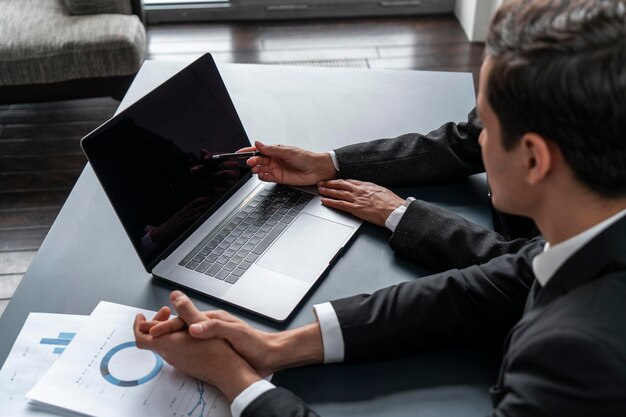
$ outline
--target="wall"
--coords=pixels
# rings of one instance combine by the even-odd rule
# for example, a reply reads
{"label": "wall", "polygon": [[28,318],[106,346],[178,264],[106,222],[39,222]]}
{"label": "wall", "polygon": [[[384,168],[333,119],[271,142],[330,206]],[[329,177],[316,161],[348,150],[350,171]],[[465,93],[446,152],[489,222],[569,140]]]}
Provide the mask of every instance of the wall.
{"label": "wall", "polygon": [[485,40],[490,19],[497,8],[502,4],[503,0],[457,0],[455,4],[455,14],[470,41],[481,42]]}

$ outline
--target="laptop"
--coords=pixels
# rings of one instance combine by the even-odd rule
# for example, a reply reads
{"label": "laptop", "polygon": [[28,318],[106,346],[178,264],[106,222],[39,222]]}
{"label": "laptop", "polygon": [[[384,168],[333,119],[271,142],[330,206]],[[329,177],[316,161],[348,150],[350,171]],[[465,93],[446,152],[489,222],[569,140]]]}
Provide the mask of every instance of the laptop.
{"label": "laptop", "polygon": [[318,195],[308,190],[261,182],[250,170],[243,158],[212,158],[215,154],[232,153],[251,144],[211,55],[205,54],[138,101],[83,138],[81,146],[146,270],[154,276],[279,322],[285,321],[336,258],[360,226],[361,221],[349,215],[323,206]]}

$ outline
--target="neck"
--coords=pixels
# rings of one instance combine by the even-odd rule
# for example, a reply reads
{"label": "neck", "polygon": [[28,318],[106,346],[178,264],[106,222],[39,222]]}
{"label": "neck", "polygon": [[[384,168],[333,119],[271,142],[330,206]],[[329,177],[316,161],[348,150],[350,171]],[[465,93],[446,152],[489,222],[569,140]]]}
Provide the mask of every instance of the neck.
{"label": "neck", "polygon": [[596,225],[618,213],[626,208],[626,198],[619,198],[611,199],[600,197],[594,194],[587,193],[583,195],[578,194],[569,198],[556,199],[539,213],[532,216],[541,232],[552,247]]}

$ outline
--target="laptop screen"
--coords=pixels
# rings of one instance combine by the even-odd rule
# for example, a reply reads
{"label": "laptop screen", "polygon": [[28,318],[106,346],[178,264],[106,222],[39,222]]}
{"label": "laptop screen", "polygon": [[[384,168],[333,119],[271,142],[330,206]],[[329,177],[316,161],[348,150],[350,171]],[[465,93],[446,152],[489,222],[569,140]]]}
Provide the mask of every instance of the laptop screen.
{"label": "laptop screen", "polygon": [[175,241],[190,232],[249,176],[250,170],[242,159],[213,159],[212,154],[231,152],[251,145],[210,54],[205,55],[82,140],[82,145],[102,185],[145,266],[149,265]]}

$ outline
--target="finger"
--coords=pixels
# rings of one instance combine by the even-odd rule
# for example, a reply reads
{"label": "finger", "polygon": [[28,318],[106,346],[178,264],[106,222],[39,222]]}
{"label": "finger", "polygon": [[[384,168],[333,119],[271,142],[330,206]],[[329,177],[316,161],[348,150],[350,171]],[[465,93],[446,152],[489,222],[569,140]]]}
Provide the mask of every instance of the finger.
{"label": "finger", "polygon": [[272,172],[275,171],[271,168],[267,167],[255,166],[257,167],[252,167],[252,173],[258,175],[260,180],[262,181],[269,182],[276,182],[276,175]]}
{"label": "finger", "polygon": [[149,333],[150,329],[162,322],[149,321],[146,321],[139,323],[139,330],[143,333]]}
{"label": "finger", "polygon": [[146,320],[144,314],[137,314],[135,318],[133,326],[133,330],[135,338],[136,346],[140,349],[144,349],[147,347],[147,343],[150,337],[150,336],[140,330],[140,325]]}
{"label": "finger", "polygon": [[164,321],[169,319],[171,313],[171,309],[166,306],[162,306],[159,310],[155,315],[152,320],[153,321]]}
{"label": "finger", "polygon": [[266,182],[277,182],[277,180],[275,176],[270,172],[261,172],[263,173],[258,173],[258,177],[261,181]]}
{"label": "finger", "polygon": [[368,183],[359,180],[351,179],[346,179],[345,181],[349,183],[357,186],[361,186]]}
{"label": "finger", "polygon": [[260,166],[269,165],[271,161],[271,158],[262,156],[255,156],[251,157],[246,160],[246,164],[249,166]]}
{"label": "finger", "polygon": [[150,329],[163,323],[167,323],[167,321],[161,321],[147,320],[139,324],[139,330],[140,330],[145,333],[150,333]]}
{"label": "finger", "polygon": [[228,322],[240,323],[244,322],[231,314],[223,310],[210,310],[212,311],[207,311],[203,312],[207,318],[216,319]]}
{"label": "finger", "polygon": [[[228,313],[222,310],[203,311],[206,318],[204,321],[195,323],[189,327],[189,334],[195,337],[204,339],[208,338],[215,337],[215,332],[216,327],[211,327],[211,324],[205,322],[218,321],[226,323],[239,324],[244,323],[243,321]],[[195,327],[192,331],[191,327]]]}
{"label": "finger", "polygon": [[146,319],[144,315],[140,313],[138,313],[135,318],[133,326],[133,328],[138,328],[139,324],[140,324],[146,321]]}
{"label": "finger", "polygon": [[340,179],[338,180],[333,180],[319,181],[318,185],[326,188],[330,188],[334,189],[351,191],[355,189],[354,184],[346,180]]}
{"label": "finger", "polygon": [[176,317],[172,319],[164,322],[155,323],[147,330],[151,336],[156,338],[167,334],[183,330],[187,328],[187,325],[183,319],[179,317]]}
{"label": "finger", "polygon": [[339,190],[330,188],[322,187],[318,187],[318,192],[323,195],[334,199],[347,201],[352,202],[354,201],[354,196],[351,192],[343,190]]}
{"label": "finger", "polygon": [[201,339],[220,338],[233,341],[241,337],[244,326],[239,323],[228,322],[215,319],[208,319],[201,322],[195,323],[189,327],[189,334],[193,337]]}
{"label": "finger", "polygon": [[354,209],[354,207],[351,203],[341,200],[334,199],[328,198],[321,198],[321,201],[323,205],[343,211],[350,213],[353,213]]}
{"label": "finger", "polygon": [[184,294],[180,291],[175,290],[171,294],[170,299],[174,308],[180,317],[189,325],[196,322],[205,320],[205,316],[198,310],[190,299]]}
{"label": "finger", "polygon": [[248,152],[255,151],[258,149],[254,146],[251,146],[247,147],[241,148],[234,152]]}
{"label": "finger", "polygon": [[275,169],[269,166],[264,166],[258,165],[260,166],[255,166],[251,168],[251,171],[256,174],[265,173],[272,173],[274,170]]}
{"label": "finger", "polygon": [[255,145],[258,151],[267,156],[285,157],[299,148],[294,147],[281,145],[280,144],[274,145],[266,145],[256,140]]}

